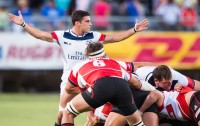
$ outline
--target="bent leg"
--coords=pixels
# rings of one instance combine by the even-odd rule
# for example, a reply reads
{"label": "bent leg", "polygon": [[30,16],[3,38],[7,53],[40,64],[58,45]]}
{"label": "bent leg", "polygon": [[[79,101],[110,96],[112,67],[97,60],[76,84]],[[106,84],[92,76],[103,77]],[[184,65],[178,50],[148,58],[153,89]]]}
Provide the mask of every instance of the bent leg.
{"label": "bent leg", "polygon": [[59,107],[59,111],[57,117],[56,123],[60,125],[61,123],[62,118],[63,114],[63,111],[67,103],[68,102],[77,95],[75,94],[69,94],[65,91],[63,91],[62,95],[60,95]]}
{"label": "bent leg", "polygon": [[145,112],[144,114],[143,112],[142,118],[145,125],[146,126],[158,126],[159,125],[159,121],[158,116],[156,113],[152,112]]}
{"label": "bent leg", "polygon": [[138,110],[136,111],[131,115],[127,116],[125,116],[127,120],[129,125],[132,126],[144,126],[144,124],[142,120],[141,116]]}
{"label": "bent leg", "polygon": [[112,113],[109,113],[109,115],[107,119],[106,118],[105,126],[123,126],[127,124],[127,122],[126,118],[122,115],[118,113],[114,112],[110,112]]}
{"label": "bent leg", "polygon": [[73,98],[68,104],[65,108],[65,110],[63,112],[62,124],[65,123],[70,123],[74,124],[74,119],[78,114],[83,112],[92,110],[93,108],[89,106],[83,98],[81,94],[79,94]]}

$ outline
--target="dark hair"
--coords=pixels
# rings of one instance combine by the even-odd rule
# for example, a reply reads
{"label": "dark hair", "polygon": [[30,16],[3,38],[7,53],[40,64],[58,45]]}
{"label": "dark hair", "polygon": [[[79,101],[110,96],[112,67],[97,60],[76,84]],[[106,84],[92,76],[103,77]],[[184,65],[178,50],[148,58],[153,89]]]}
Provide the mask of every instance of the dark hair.
{"label": "dark hair", "polygon": [[159,81],[162,81],[163,79],[168,80],[172,78],[172,74],[168,66],[164,65],[159,65],[161,66],[157,66],[154,70],[153,73],[153,77]]}
{"label": "dark hair", "polygon": [[102,49],[103,47],[103,45],[102,44],[98,42],[93,42],[95,43],[89,43],[86,48],[85,51],[85,55],[88,56],[89,56],[89,54],[97,51]]}
{"label": "dark hair", "polygon": [[78,11],[74,11],[71,16],[72,23],[74,26],[76,21],[77,21],[81,22],[83,18],[83,17],[88,16],[90,16],[89,12],[80,10],[76,10]]}

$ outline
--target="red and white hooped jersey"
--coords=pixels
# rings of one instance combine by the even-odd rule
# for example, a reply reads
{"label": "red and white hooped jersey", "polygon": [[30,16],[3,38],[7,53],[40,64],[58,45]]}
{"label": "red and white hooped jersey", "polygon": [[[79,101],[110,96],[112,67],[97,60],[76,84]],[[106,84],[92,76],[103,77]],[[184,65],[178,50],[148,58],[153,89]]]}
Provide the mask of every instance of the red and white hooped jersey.
{"label": "red and white hooped jersey", "polygon": [[[107,58],[95,58],[97,59],[88,60],[81,62],[76,65],[71,72],[69,76],[69,81],[76,86],[77,86],[82,90],[84,90],[88,88],[93,85],[95,81],[99,79],[107,76],[111,77],[115,77],[124,79],[128,81],[130,80],[132,76],[130,72],[127,72],[127,70],[133,71],[133,66],[131,62],[121,62],[123,61],[118,62],[118,61]],[[124,65],[121,65],[122,64]]]}
{"label": "red and white hooped jersey", "polygon": [[94,33],[93,31],[83,34],[82,36],[78,36],[72,32],[71,28],[70,30],[62,31],[55,31],[51,33],[54,40],[54,41],[58,43],[61,48],[62,53],[64,61],[64,71],[70,71],[77,62],[85,60],[87,58],[84,56],[85,50],[86,46],[87,48],[87,43],[96,42],[103,42],[105,38],[105,35],[95,31]]}
{"label": "red and white hooped jersey", "polygon": [[100,118],[101,120],[105,121],[107,118],[112,109],[112,107],[113,107],[111,103],[109,103],[109,102],[105,104],[100,107],[99,107],[95,109],[94,110],[94,114],[95,116]]}
{"label": "red and white hooped jersey", "polygon": [[193,119],[189,117],[191,116],[190,112],[189,107],[185,99],[185,98],[184,94],[188,92],[189,91],[191,91],[191,88],[186,87],[182,87],[184,88],[180,91],[172,90],[174,91],[164,91],[162,92],[164,96],[164,100],[162,105],[158,108],[159,113],[164,116],[169,118],[169,117],[173,119],[176,119],[182,121],[190,121]]}
{"label": "red and white hooped jersey", "polygon": [[[193,89],[194,89],[194,85],[195,85],[193,80],[190,78],[182,74],[177,71],[176,71],[171,68],[170,68],[172,75],[172,85],[175,85],[177,83],[181,84],[183,86],[187,86]],[[148,82],[154,86],[155,86],[155,84],[153,78],[153,70],[157,67],[155,66],[144,66],[146,67],[141,67],[136,70],[135,73],[139,76],[141,80],[144,80]]]}

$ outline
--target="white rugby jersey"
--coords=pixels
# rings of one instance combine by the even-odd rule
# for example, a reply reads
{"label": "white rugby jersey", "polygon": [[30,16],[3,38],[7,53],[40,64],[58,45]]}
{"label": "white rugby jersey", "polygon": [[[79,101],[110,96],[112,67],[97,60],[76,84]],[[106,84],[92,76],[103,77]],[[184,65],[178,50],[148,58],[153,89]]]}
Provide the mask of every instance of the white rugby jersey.
{"label": "white rugby jersey", "polygon": [[[132,63],[130,62],[118,62],[118,61],[107,58],[98,58],[91,60],[87,60],[79,63],[74,67],[69,76],[69,80],[74,86],[78,86],[81,90],[84,90],[88,88],[94,84],[96,80],[107,76],[111,77],[115,77],[124,79],[128,81],[130,80],[132,76],[130,72],[127,72],[128,70],[131,71],[133,70]],[[124,65],[121,65],[122,64]],[[127,67],[124,67],[125,66]]]}
{"label": "white rugby jersey", "polygon": [[[194,81],[190,78],[170,68],[172,75],[172,86],[170,90],[173,90],[176,83],[178,83],[182,85],[183,86],[187,86],[193,89],[194,89]],[[155,66],[144,66],[146,67],[141,67],[136,70],[135,73],[139,76],[141,80],[144,80],[148,82],[154,86],[155,86],[155,83],[153,77],[153,70],[157,67]]]}
{"label": "white rugby jersey", "polygon": [[159,113],[163,116],[170,118],[175,119],[182,121],[190,121],[192,120],[190,112],[190,109],[187,103],[186,102],[184,94],[188,92],[189,91],[191,91],[191,89],[187,87],[184,87],[183,90],[179,91],[174,91],[176,90],[170,91],[163,91],[164,99],[164,100],[162,104],[158,109]]}
{"label": "white rugby jersey", "polygon": [[96,42],[103,42],[105,38],[105,35],[101,33],[95,31],[94,33],[93,31],[83,34],[82,36],[78,36],[70,29],[71,30],[61,31],[56,31],[52,32],[52,36],[55,42],[57,42],[61,48],[64,61],[64,71],[70,71],[72,68],[77,62],[85,60],[86,58],[84,54],[85,54],[85,50],[87,46],[87,43]]}

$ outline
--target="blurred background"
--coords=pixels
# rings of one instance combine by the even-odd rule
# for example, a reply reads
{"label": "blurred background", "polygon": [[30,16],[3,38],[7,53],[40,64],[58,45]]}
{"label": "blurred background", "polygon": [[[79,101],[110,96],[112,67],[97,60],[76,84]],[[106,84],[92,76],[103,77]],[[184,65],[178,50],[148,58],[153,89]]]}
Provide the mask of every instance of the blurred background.
{"label": "blurred background", "polygon": [[93,29],[105,33],[109,33],[134,27],[135,19],[139,19],[140,21],[146,18],[149,20],[149,29],[134,35],[128,39],[119,43],[105,45],[106,51],[110,57],[118,60],[133,61],[143,61],[154,62],[171,66],[186,75],[196,79],[200,80],[199,69],[200,71],[200,58],[199,54],[200,50],[200,39],[199,35],[200,27],[199,17],[200,13],[200,0],[0,0],[0,92],[59,92],[60,79],[62,72],[62,59],[59,45],[46,43],[34,38],[28,34],[24,32],[23,28],[14,24],[8,19],[7,14],[10,12],[18,15],[18,10],[21,10],[24,19],[28,24],[49,32],[56,30],[64,30],[72,27],[70,16],[73,11],[81,9],[90,12],[93,25]]}
{"label": "blurred background", "polygon": [[[142,61],[153,62],[161,64],[165,64],[170,66],[184,74],[194,79],[200,80],[200,28],[200,0],[0,0],[0,124],[5,126],[16,125],[49,125],[53,125],[57,111],[57,105],[59,98],[59,86],[61,81],[62,69],[62,61],[61,50],[57,44],[50,44],[36,39],[24,32],[23,28],[14,24],[8,19],[7,14],[11,12],[18,15],[18,10],[21,10],[24,19],[28,24],[49,32],[57,30],[64,30],[72,27],[70,16],[74,10],[84,10],[90,12],[94,30],[100,31],[108,34],[116,31],[128,29],[134,26],[136,19],[142,20],[146,18],[149,20],[149,29],[145,31],[138,33],[127,39],[119,43],[105,45],[105,49],[109,57],[119,60],[140,62]],[[32,117],[28,113],[31,109]],[[17,111],[12,110],[14,105]],[[84,120],[78,125],[83,125]],[[46,93],[49,95],[40,95]],[[33,124],[29,122],[35,122]]]}

